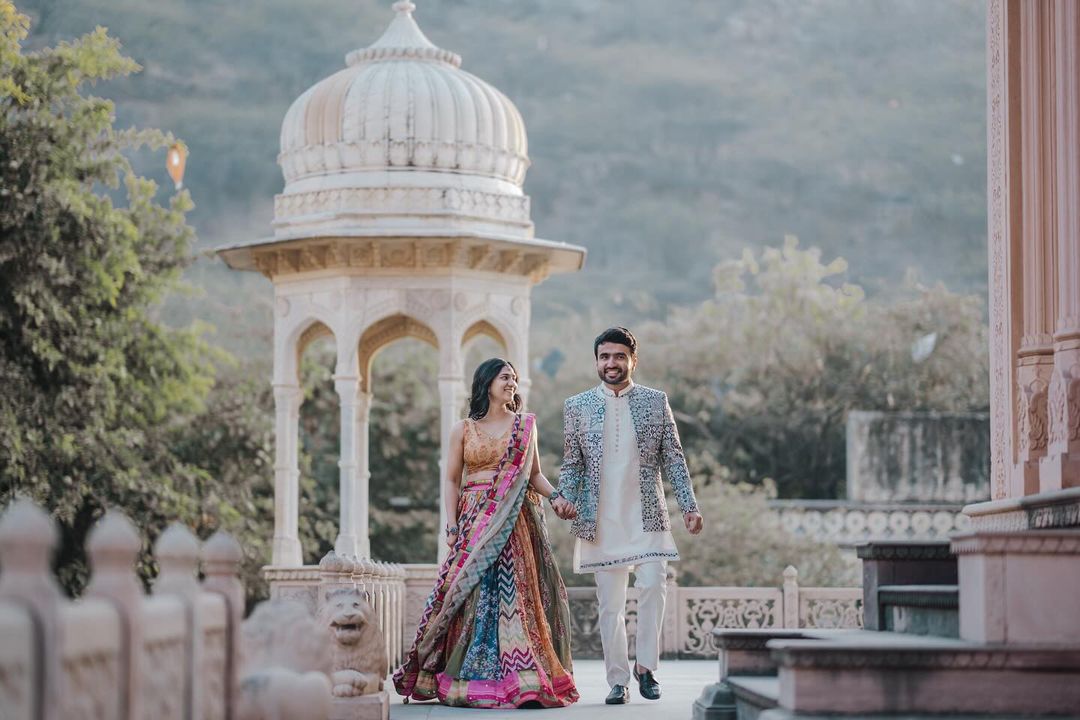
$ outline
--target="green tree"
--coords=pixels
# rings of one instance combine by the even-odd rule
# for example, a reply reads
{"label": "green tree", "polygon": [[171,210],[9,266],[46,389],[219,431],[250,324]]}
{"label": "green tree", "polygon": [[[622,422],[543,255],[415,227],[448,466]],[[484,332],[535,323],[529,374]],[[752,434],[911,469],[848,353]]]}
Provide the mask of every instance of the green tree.
{"label": "green tree", "polygon": [[952,294],[942,287],[925,288],[910,282],[906,294],[889,302],[866,300],[860,287],[840,281],[848,266],[841,258],[824,265],[817,249],[801,250],[793,237],[781,248],[767,248],[759,259],[748,250],[739,261],[721,263],[715,270],[716,297],[696,306],[677,309],[666,323],[643,327],[642,363],[670,394],[690,457],[710,457],[731,470],[734,481],[759,483],[768,478],[774,480],[782,497],[837,497],[845,474],[845,426],[849,410],[984,411],[988,394],[988,364],[982,304],[977,297]]}
{"label": "green tree", "polygon": [[155,202],[156,184],[135,174],[124,152],[141,145],[160,147],[172,139],[158,131],[117,131],[113,126],[113,107],[110,101],[84,94],[86,85],[135,72],[138,66],[120,53],[118,43],[100,28],[76,41],[28,54],[21,47],[29,23],[8,0],[0,2],[0,341],[0,503],[20,492],[47,506],[62,526],[62,547],[58,562],[61,579],[70,590],[77,590],[86,578],[81,552],[86,533],[105,505],[119,506],[152,533],[172,519],[191,520],[196,513],[194,490],[205,476],[175,454],[172,443],[179,427],[199,411],[214,375],[209,352],[197,331],[166,328],[155,319],[155,308],[189,261],[193,233],[184,221],[191,204],[187,193],[175,194],[166,207]]}

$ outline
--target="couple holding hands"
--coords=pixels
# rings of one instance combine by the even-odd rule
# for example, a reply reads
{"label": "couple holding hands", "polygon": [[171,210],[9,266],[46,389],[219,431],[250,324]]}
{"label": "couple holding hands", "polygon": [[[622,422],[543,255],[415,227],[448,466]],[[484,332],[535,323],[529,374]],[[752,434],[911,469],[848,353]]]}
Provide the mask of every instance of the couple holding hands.
{"label": "couple holding hands", "polygon": [[[689,533],[698,534],[703,525],[666,394],[632,383],[637,358],[637,340],[625,327],[607,329],[594,340],[594,356],[601,385],[567,399],[564,408],[565,453],[556,488],[541,471],[535,416],[520,411],[516,371],[510,363],[497,358],[483,362],[474,373],[468,418],[453,426],[446,472],[447,542],[451,547],[421,617],[414,644],[393,679],[398,693],[418,700],[436,699],[448,705],[478,707],[566,706],[578,700],[570,656],[570,617],[566,590],[550,547],[542,499],[546,498],[559,518],[573,521],[575,573],[594,573],[610,705],[628,703],[631,677],[637,681],[641,696],[658,700],[661,688],[654,675],[659,662],[659,638],[666,596],[666,563],[680,559],[672,536],[660,470],[671,484]],[[630,571],[639,590],[635,665],[630,667],[624,615]]]}

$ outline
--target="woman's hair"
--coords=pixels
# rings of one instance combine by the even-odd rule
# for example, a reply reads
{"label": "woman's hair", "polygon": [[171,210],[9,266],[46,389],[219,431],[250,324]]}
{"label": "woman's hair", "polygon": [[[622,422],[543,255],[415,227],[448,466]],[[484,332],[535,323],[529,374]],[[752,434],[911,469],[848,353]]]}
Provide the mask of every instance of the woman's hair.
{"label": "woman's hair", "polygon": [[[474,372],[470,401],[469,418],[476,420],[483,418],[489,411],[489,390],[492,383],[499,375],[504,367],[510,367],[517,377],[516,368],[509,362],[500,358],[491,358],[480,364]],[[516,392],[512,401],[506,405],[512,412],[516,412],[522,407],[522,398]]]}

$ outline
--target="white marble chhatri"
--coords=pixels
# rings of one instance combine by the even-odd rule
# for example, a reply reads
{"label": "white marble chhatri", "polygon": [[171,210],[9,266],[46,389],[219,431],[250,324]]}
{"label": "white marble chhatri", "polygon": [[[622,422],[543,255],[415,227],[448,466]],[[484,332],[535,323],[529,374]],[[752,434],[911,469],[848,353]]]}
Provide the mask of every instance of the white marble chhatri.
{"label": "white marble chhatri", "polygon": [[276,301],[273,382],[276,407],[275,522],[272,565],[281,569],[304,564],[298,536],[298,423],[301,393],[297,366],[305,348],[316,338],[333,336],[338,351],[334,380],[340,400],[340,528],[334,551],[340,555],[368,557],[368,440],[372,359],[385,346],[401,338],[414,337],[437,347],[443,468],[451,425],[461,416],[466,397],[464,347],[479,335],[495,339],[518,369],[522,394],[528,394],[528,337],[531,287],[553,273],[578,271],[584,263],[584,248],[536,238],[523,183],[529,163],[524,122],[512,102],[495,88],[461,69],[461,57],[432,44],[411,17],[415,6],[408,0],[395,3],[393,21],[375,44],[348,54],[345,68],[312,86],[293,103],[282,123],[280,163],[285,179],[284,191],[275,198],[274,236],[221,248],[218,254],[234,269],[261,272],[273,282]]}

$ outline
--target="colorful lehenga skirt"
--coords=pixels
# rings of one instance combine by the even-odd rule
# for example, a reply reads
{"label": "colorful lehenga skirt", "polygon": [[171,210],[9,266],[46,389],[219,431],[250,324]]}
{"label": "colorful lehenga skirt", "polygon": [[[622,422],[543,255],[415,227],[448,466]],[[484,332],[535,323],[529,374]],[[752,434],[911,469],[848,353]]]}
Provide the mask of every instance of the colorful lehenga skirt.
{"label": "colorful lehenga skirt", "polygon": [[[502,464],[491,485],[464,487],[459,502],[460,538],[441,567],[439,577],[424,610],[413,646],[393,678],[397,693],[418,700],[436,699],[447,705],[489,708],[519,707],[527,704],[561,708],[579,699],[572,673],[567,593],[550,549],[540,497],[513,475],[513,462]],[[523,416],[507,451],[513,461],[514,443],[531,443],[531,416]],[[527,480],[528,460],[526,456],[515,470]]]}

